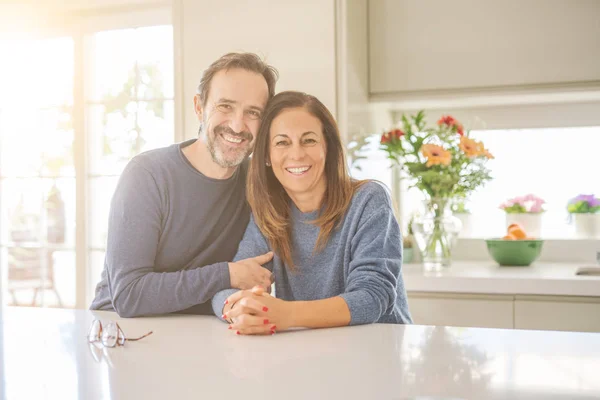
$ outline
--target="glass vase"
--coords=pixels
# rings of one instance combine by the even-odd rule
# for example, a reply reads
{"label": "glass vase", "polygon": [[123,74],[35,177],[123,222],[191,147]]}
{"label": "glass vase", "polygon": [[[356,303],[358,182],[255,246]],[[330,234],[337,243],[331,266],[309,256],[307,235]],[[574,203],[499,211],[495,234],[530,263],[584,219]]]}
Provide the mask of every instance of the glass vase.
{"label": "glass vase", "polygon": [[450,266],[452,257],[452,250],[462,226],[461,220],[454,216],[450,208],[450,204],[449,199],[429,199],[424,202],[424,211],[414,219],[412,225],[413,234],[417,245],[420,251],[424,268],[427,271],[440,271]]}

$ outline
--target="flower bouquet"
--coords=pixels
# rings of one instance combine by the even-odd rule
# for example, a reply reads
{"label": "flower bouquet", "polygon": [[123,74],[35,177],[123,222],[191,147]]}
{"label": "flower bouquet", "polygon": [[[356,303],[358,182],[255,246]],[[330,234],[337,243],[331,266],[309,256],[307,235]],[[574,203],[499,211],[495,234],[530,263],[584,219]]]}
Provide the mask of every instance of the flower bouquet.
{"label": "flower bouquet", "polygon": [[412,227],[417,245],[422,255],[425,268],[436,270],[449,265],[451,258],[451,249],[460,230],[460,222],[450,214],[450,200],[457,197],[465,197],[491,178],[486,162],[493,157],[483,144],[469,137],[469,132],[464,129],[463,125],[451,116],[442,116],[433,127],[427,127],[424,110],[410,116],[403,115],[400,126],[383,134],[380,141],[381,149],[385,151],[389,160],[401,169],[404,178],[409,180],[412,187],[418,188],[425,196],[426,214],[415,220]]}

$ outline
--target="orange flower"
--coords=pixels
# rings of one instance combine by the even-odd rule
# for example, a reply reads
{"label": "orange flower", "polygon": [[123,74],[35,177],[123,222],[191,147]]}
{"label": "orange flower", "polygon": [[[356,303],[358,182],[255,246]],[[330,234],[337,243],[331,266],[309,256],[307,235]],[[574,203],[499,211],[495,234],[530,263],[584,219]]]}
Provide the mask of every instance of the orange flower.
{"label": "orange flower", "polygon": [[434,165],[443,165],[448,166],[451,162],[451,153],[442,147],[438,145],[430,144],[424,144],[421,148],[421,152],[423,156],[427,158],[426,166],[430,167]]}
{"label": "orange flower", "polygon": [[469,157],[475,157],[479,155],[481,150],[480,147],[481,143],[478,142],[472,139],[463,136],[460,138],[460,142],[459,146],[462,151]]}
{"label": "orange flower", "polygon": [[482,142],[478,142],[478,155],[484,156],[488,159],[494,159],[495,157],[486,149],[485,148]]}

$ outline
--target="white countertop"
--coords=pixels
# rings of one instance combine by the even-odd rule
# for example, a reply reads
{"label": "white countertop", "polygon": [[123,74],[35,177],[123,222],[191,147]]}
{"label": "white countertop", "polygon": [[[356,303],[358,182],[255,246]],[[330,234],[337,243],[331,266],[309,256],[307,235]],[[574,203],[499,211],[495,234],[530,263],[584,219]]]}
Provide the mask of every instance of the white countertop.
{"label": "white countertop", "polygon": [[[24,308],[5,308],[0,317],[0,399],[247,399],[406,399],[410,398],[479,399],[600,399],[600,334],[582,333],[390,325],[381,324],[331,329],[291,331],[264,337],[236,336],[214,317],[206,316],[175,315],[151,318],[122,319],[110,312]],[[101,349],[87,343],[86,335],[94,316],[107,320],[117,320],[126,334],[134,336],[153,330],[153,334],[139,342],[131,342],[120,348]]]}
{"label": "white countertop", "polygon": [[600,276],[579,276],[574,274],[577,268],[588,265],[581,264],[547,263],[536,263],[526,267],[515,267],[499,266],[492,262],[479,261],[467,262],[456,261],[447,269],[439,273],[425,272],[421,264],[403,264],[403,276],[407,292],[439,292],[495,294],[532,295],[581,296],[591,296],[600,297]]}

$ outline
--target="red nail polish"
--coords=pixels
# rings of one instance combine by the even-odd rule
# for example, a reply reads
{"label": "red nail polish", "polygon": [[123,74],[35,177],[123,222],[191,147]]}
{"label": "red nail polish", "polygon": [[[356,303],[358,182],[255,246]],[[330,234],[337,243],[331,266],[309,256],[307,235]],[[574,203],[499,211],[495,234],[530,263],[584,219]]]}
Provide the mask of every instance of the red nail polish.
{"label": "red nail polish", "polygon": [[223,319],[227,319],[227,318],[226,314],[224,314],[220,317]]}
{"label": "red nail polish", "polygon": [[274,325],[271,327],[271,331],[275,331],[276,329],[276,325]]}
{"label": "red nail polish", "polygon": [[262,310],[264,311],[262,312],[267,312],[268,311],[268,307],[264,306],[263,306]]}
{"label": "red nail polish", "polygon": [[232,328],[232,327],[230,324],[228,328],[230,331]]}
{"label": "red nail polish", "polygon": [[239,330],[235,332],[237,333],[235,334],[240,335],[240,331]]}
{"label": "red nail polish", "polygon": [[269,320],[268,319],[264,319],[263,323],[265,324],[269,324]]}
{"label": "red nail polish", "polygon": [[273,335],[276,333],[275,331],[271,330],[270,334]]}
{"label": "red nail polish", "polygon": [[226,299],[224,303],[224,305],[227,305],[228,304],[228,300]]}

